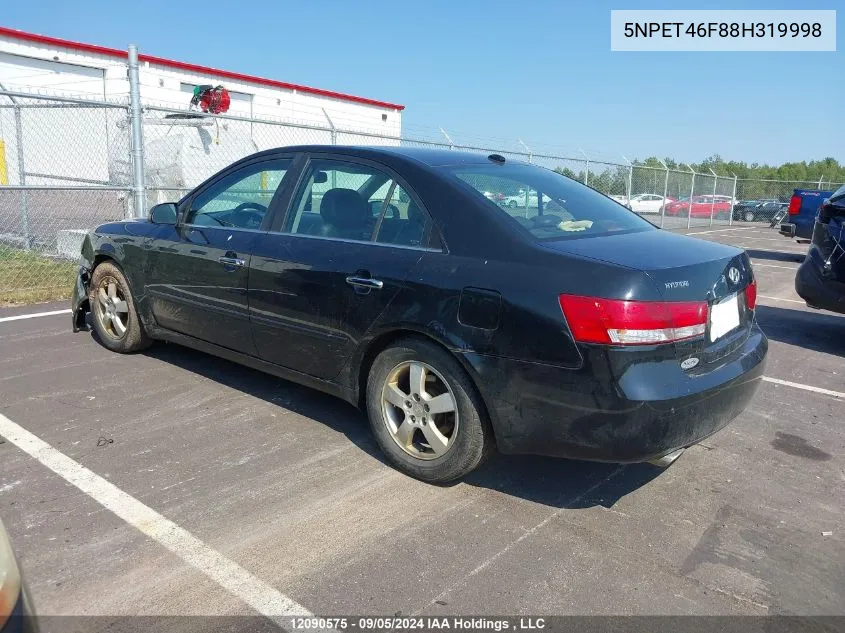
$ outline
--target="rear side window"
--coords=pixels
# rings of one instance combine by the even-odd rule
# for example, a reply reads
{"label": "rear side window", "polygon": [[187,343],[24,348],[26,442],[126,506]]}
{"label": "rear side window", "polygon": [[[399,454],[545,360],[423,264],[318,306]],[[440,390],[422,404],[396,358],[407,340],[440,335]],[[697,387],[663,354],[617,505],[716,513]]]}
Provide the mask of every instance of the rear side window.
{"label": "rear side window", "polygon": [[539,240],[549,240],[596,236],[612,233],[656,230],[653,225],[606,196],[584,185],[553,171],[530,165],[481,163],[468,165],[448,166],[441,168],[475,191],[477,195],[513,218],[515,227],[520,226]]}

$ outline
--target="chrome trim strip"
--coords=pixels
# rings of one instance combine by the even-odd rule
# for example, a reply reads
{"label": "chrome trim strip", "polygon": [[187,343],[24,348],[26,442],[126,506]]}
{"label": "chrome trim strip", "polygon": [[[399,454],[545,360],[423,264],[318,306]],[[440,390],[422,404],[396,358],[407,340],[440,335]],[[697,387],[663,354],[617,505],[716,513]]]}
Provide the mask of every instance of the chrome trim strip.
{"label": "chrome trim strip", "polygon": [[442,249],[427,247],[402,245],[389,243],[377,242],[369,240],[360,240],[303,234],[289,233],[277,233],[275,234],[293,237],[348,243],[366,244],[376,246],[428,252],[445,253]]}

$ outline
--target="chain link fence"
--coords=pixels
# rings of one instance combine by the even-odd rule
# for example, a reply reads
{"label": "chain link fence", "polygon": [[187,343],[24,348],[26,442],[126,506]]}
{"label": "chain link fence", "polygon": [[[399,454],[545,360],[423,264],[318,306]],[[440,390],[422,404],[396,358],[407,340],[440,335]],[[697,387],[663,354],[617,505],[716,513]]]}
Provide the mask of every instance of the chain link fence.
{"label": "chain link fence", "polygon": [[[588,157],[570,157],[519,151],[456,143],[444,133],[444,140],[380,135],[367,130],[337,129],[327,116],[326,126],[228,115],[209,115],[164,104],[131,104],[129,100],[99,101],[0,90],[0,304],[39,301],[69,296],[84,232],[104,222],[142,216],[156,203],[177,200],[220,169],[255,152],[276,147],[302,144],[373,145],[438,148],[497,154],[543,166],[584,183],[613,198],[662,228],[677,228],[731,224],[736,221],[767,221],[778,206],[786,204],[795,188],[836,188],[839,183],[742,180],[726,174],[698,173],[692,170],[592,160]],[[145,208],[135,208],[139,199],[131,148],[133,111],[142,124]]]}
{"label": "chain link fence", "polygon": [[0,304],[42,301],[68,295],[73,284],[81,242],[86,230],[99,224],[132,216],[130,188],[115,184],[109,173],[110,157],[128,153],[129,142],[127,130],[128,108],[127,103],[78,100],[0,91]]}

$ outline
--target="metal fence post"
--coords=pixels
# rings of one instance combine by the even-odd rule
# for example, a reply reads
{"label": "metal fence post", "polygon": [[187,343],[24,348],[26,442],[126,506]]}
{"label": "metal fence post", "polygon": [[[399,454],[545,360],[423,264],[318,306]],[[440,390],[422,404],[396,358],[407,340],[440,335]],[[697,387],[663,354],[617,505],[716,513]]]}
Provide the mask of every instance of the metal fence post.
{"label": "metal fence post", "polygon": [[713,227],[712,226],[713,222],[713,217],[715,202],[715,198],[717,189],[718,181],[718,177],[712,169],[712,168],[708,167],[708,169],[714,177],[713,196],[711,202],[710,219],[709,226]]}
{"label": "metal fence post", "polygon": [[665,175],[663,195],[663,201],[661,207],[661,214],[660,227],[662,228],[664,224],[665,212],[666,200],[668,193],[669,173],[669,169],[667,165],[662,160],[658,159],[658,160],[663,166],[665,170]]}
{"label": "metal fence post", "polygon": [[518,141],[522,146],[525,150],[528,155],[528,162],[532,164],[533,155],[531,149],[520,139],[518,139]]}
{"label": "metal fence post", "polygon": [[337,145],[337,130],[332,120],[325,109],[321,108],[324,115],[328,122],[331,129],[330,136],[331,134],[331,145]]}
{"label": "metal fence post", "polygon": [[[26,185],[26,179],[24,159],[22,119],[21,106],[16,104],[14,109],[16,147],[18,169],[19,185],[23,186]],[[27,202],[27,194],[26,190],[20,190],[20,207],[21,225],[24,238],[24,246],[25,250],[30,250],[31,246],[31,239],[29,229]]]}
{"label": "metal fence post", "polygon": [[585,151],[579,148],[579,150],[585,158],[585,165],[584,184],[589,186],[589,160]]}
{"label": "metal fence post", "polygon": [[633,194],[632,189],[633,163],[630,161],[623,155],[622,157],[625,161],[628,166],[627,193],[628,202],[630,203],[630,200]]}
{"label": "metal fence post", "polygon": [[736,174],[732,172],[733,178],[733,184],[731,200],[731,210],[729,216],[729,226],[731,226],[734,213],[733,212],[733,208],[736,204],[737,179]]}
{"label": "metal fence post", "polygon": [[138,51],[136,45],[129,45],[128,50],[128,73],[130,88],[130,102],[131,150],[133,169],[133,179],[134,217],[142,217],[146,212],[146,186],[144,156],[142,110],[140,92]]}
{"label": "metal fence post", "polygon": [[693,208],[693,202],[695,181],[695,177],[696,173],[691,166],[687,165],[690,170],[691,174],[691,182],[690,197],[688,203],[688,213],[687,215],[688,219],[687,228],[689,229],[691,226],[691,220]]}

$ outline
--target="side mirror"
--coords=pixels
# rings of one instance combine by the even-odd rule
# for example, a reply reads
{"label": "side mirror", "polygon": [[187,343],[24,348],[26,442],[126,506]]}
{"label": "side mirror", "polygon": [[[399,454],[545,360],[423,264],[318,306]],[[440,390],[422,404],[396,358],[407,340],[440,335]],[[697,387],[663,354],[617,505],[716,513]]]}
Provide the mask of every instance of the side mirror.
{"label": "side mirror", "polygon": [[155,224],[174,225],[177,223],[177,208],[175,203],[162,203],[152,207],[150,211],[150,221]]}

